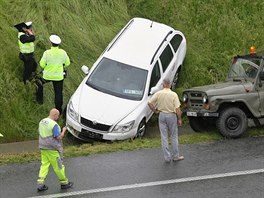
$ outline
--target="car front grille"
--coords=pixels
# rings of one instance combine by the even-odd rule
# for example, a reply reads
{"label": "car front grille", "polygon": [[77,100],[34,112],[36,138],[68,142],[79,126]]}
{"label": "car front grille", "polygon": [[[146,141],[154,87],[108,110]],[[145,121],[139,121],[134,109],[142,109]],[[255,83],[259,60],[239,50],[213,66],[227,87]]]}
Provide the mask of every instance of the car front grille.
{"label": "car front grille", "polygon": [[202,108],[204,104],[203,103],[203,96],[206,95],[202,92],[193,92],[189,93],[189,107],[198,108]]}
{"label": "car front grille", "polygon": [[195,98],[200,97],[201,98],[202,97],[202,93],[194,92],[189,94],[192,96],[190,97],[197,97]]}
{"label": "car front grille", "polygon": [[86,119],[82,117],[81,118],[81,124],[83,124],[83,125],[92,129],[103,131],[109,131],[109,130],[111,126],[112,125],[106,125],[99,123],[97,123],[93,121]]}

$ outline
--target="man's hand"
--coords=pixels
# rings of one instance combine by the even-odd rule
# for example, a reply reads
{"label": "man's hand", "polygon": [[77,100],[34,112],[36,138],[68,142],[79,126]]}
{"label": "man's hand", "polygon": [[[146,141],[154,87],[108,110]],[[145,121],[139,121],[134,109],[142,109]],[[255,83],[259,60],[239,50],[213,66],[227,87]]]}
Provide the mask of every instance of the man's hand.
{"label": "man's hand", "polygon": [[28,29],[24,27],[23,26],[22,30],[29,35],[34,35],[33,31],[31,30],[33,29]]}
{"label": "man's hand", "polygon": [[67,131],[67,127],[65,126],[64,128],[63,126],[62,133],[66,133]]}
{"label": "man's hand", "polygon": [[64,136],[67,131],[67,127],[66,126],[64,127],[63,128],[60,135],[55,139],[59,140],[62,140]]}
{"label": "man's hand", "polygon": [[181,127],[182,125],[182,121],[183,120],[179,119],[176,121],[178,122],[178,126]]}
{"label": "man's hand", "polygon": [[156,108],[155,107],[152,103],[148,102],[148,105],[151,110],[155,113],[159,113],[158,109]]}

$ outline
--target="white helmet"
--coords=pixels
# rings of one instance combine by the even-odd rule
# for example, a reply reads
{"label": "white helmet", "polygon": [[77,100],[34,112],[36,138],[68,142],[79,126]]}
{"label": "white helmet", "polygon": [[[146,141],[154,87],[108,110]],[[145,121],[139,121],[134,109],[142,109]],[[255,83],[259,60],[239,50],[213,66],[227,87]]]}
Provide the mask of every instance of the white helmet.
{"label": "white helmet", "polygon": [[26,26],[28,27],[32,26],[32,21],[27,21],[29,22],[25,22]]}
{"label": "white helmet", "polygon": [[59,36],[55,35],[51,35],[49,38],[51,43],[56,44],[60,44],[61,42],[61,40]]}

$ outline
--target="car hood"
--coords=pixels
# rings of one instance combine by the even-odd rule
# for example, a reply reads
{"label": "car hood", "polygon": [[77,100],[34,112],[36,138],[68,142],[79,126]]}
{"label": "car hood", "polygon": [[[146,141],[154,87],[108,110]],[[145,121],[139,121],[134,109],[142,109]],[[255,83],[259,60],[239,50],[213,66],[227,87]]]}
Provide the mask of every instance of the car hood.
{"label": "car hood", "polygon": [[108,125],[112,125],[118,122],[125,117],[132,111],[137,107],[140,101],[135,101],[121,98],[104,93],[96,90],[84,84],[80,89],[80,90],[75,93],[72,99],[74,104],[79,104],[78,108],[78,112],[80,116],[90,120],[94,121]]}
{"label": "car hood", "polygon": [[229,81],[227,82],[219,83],[210,85],[195,87],[185,90],[186,91],[195,92],[195,91],[199,92],[198,91],[207,93],[208,96],[221,95],[238,94],[242,93],[249,92],[253,89],[253,83],[248,81],[247,82],[243,82],[239,81],[237,82]]}

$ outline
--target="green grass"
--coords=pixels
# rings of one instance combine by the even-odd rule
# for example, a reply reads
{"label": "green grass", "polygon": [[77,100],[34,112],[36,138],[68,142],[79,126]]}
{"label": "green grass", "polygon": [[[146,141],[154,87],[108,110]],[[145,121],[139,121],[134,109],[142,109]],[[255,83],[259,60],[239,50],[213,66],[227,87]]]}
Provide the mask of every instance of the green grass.
{"label": "green grass", "polygon": [[[218,1],[206,0],[190,0],[186,1],[176,0],[87,0],[0,0],[0,47],[1,51],[0,58],[1,69],[0,74],[0,118],[1,122],[0,131],[5,137],[0,139],[0,143],[37,139],[38,135],[37,130],[39,120],[47,116],[48,112],[54,105],[53,98],[54,96],[52,86],[48,84],[44,86],[44,105],[38,105],[35,101],[35,89],[33,84],[24,86],[22,82],[23,63],[18,57],[17,31],[13,26],[19,22],[32,20],[34,30],[37,36],[35,56],[38,63],[45,49],[51,48],[48,40],[49,34],[58,34],[62,39],[61,48],[66,50],[71,59],[71,64],[68,71],[68,76],[64,84],[64,108],[70,97],[81,81],[83,77],[80,67],[84,64],[90,67],[119,30],[133,17],[146,17],[169,25],[183,32],[187,40],[187,54],[179,81],[177,92],[180,96],[183,90],[190,87],[214,83],[224,79],[233,55],[247,53],[250,46],[254,45],[259,49],[263,49],[264,43],[263,37],[264,33],[264,17],[263,12],[264,2],[260,0],[239,0],[235,1],[227,0]],[[63,124],[63,119],[59,122]]]}
{"label": "green grass", "polygon": [[[145,138],[132,140],[120,141],[111,143],[107,143],[97,142],[94,144],[83,144],[73,145],[67,144],[64,149],[64,153],[65,157],[70,157],[85,156],[98,154],[103,153],[107,153],[119,151],[129,151],[150,148],[156,148],[160,147],[160,137],[153,137],[151,138]],[[39,152],[30,152],[32,153],[9,154],[0,154],[0,165],[16,163],[29,162],[37,160],[40,160],[40,156]],[[222,139],[222,137],[213,133],[206,133],[202,135],[199,134],[183,135],[180,136],[179,141],[182,144],[188,144],[220,140]]]}
{"label": "green grass", "polygon": [[[120,141],[112,143],[107,143],[97,142],[94,144],[78,144],[72,145],[66,138],[66,144],[64,150],[64,154],[66,158],[73,157],[94,155],[104,153],[108,153],[120,151],[132,151],[142,149],[159,148],[161,147],[160,142],[160,137],[158,136],[156,137],[148,138],[144,138],[132,140]],[[199,133],[183,134],[179,136],[179,144],[187,144],[208,143],[218,141],[223,141],[226,139],[214,131],[211,132],[203,133]],[[0,165],[4,165],[16,163],[23,163],[35,161],[40,160],[40,152],[27,152],[29,153],[9,154],[0,154]],[[245,138],[259,136],[264,136],[264,130],[261,131],[255,128],[250,128],[248,132],[240,138]]]}

